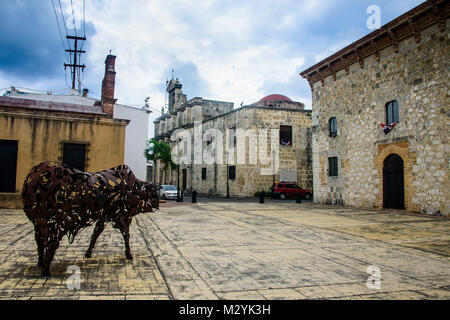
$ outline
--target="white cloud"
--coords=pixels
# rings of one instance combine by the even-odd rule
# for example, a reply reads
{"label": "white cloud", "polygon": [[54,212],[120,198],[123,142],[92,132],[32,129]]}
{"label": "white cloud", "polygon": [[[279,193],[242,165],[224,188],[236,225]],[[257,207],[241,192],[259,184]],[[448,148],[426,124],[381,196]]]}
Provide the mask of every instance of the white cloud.
{"label": "white cloud", "polygon": [[[237,6],[225,6],[214,1],[199,2],[185,1],[137,1],[129,2],[109,1],[101,6],[88,6],[86,16],[95,26],[97,33],[91,40],[91,52],[89,52],[89,66],[101,81],[104,59],[110,48],[117,57],[116,64],[116,95],[121,103],[135,104],[140,103],[150,94],[152,106],[159,110],[164,103],[163,83],[170,74],[166,74],[174,60],[191,62],[196,65],[200,76],[208,84],[209,94],[206,98],[226,100],[239,104],[243,100],[249,103],[259,100],[262,96],[261,87],[266,79],[284,82],[305,62],[300,52],[290,52],[289,46],[282,43],[280,39],[265,39],[255,43],[254,38],[267,23],[279,24],[269,20],[270,14],[269,4],[276,7],[272,2],[260,5],[256,2],[244,2]],[[313,4],[308,4],[300,13],[288,11],[281,18],[283,28],[293,27],[300,14],[308,13],[317,4]],[[192,98],[197,93],[193,92],[188,98]]]}

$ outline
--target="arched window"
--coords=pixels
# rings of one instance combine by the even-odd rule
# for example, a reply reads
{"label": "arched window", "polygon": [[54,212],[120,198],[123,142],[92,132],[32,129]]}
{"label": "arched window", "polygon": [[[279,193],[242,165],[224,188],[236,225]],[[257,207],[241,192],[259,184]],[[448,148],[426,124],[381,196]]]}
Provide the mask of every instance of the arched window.
{"label": "arched window", "polygon": [[395,100],[391,101],[386,104],[386,124],[389,125],[390,125],[394,123],[399,122],[399,115],[398,102]]}
{"label": "arched window", "polygon": [[331,117],[329,121],[329,131],[330,137],[336,137],[337,135],[337,119],[335,117]]}

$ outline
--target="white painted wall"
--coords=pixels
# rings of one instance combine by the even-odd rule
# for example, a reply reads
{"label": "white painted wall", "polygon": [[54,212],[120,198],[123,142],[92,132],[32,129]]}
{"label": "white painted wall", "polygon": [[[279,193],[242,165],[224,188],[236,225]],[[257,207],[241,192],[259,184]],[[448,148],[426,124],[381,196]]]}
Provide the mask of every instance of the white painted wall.
{"label": "white painted wall", "polygon": [[113,118],[130,120],[130,123],[126,126],[125,141],[125,150],[124,161],[132,170],[138,179],[145,181],[146,179],[146,175],[147,161],[144,155],[144,150],[148,137],[149,115],[148,111],[144,109],[131,107],[123,105],[117,104],[114,107]]}
{"label": "white painted wall", "polygon": [[[114,109],[113,118],[130,120],[130,123],[126,126],[125,141],[125,148],[124,163],[128,165],[133,171],[137,178],[141,180],[146,180],[147,161],[143,154],[144,150],[149,134],[149,120],[150,113],[145,109],[132,107],[115,103]],[[97,99],[79,96],[77,92],[72,92],[72,94],[66,95],[38,94],[33,93],[23,92],[20,94],[13,94],[8,97],[46,101],[68,103],[89,106],[93,106]]]}

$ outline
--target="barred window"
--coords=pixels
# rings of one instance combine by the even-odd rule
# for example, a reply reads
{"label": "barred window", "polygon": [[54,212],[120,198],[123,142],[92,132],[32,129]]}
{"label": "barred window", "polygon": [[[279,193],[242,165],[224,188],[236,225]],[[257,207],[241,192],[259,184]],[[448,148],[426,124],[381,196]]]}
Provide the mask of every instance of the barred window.
{"label": "barred window", "polygon": [[63,154],[62,161],[63,163],[80,170],[85,172],[86,149],[86,144],[78,143],[63,143]]}
{"label": "barred window", "polygon": [[283,145],[292,146],[292,126],[288,126],[282,125],[280,127],[280,144]]}

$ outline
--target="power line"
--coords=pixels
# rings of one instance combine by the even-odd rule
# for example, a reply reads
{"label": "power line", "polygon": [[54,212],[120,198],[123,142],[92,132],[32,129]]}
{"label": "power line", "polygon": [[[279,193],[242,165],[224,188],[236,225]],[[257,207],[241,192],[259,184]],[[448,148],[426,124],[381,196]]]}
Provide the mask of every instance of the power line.
{"label": "power line", "polygon": [[60,36],[61,42],[63,46],[63,48],[65,52],[66,57],[68,60],[69,62],[69,58],[66,51],[65,51],[66,49],[62,35],[62,34],[60,29],[59,20],[57,16],[56,9],[53,0],[51,0],[53,7],[57,24],[58,30],[58,32]]}
{"label": "power line", "polygon": [[75,19],[75,15],[73,7],[73,1],[71,0],[71,1],[72,17],[74,33],[75,33],[75,36],[77,36],[76,27]]}
{"label": "power line", "polygon": [[85,12],[86,11],[85,6],[86,2],[87,1],[83,0],[83,27],[84,37],[86,37],[86,26],[85,28],[86,23]]}
{"label": "power line", "polygon": [[[65,30],[66,36],[68,36],[68,32],[67,29],[64,15],[62,7],[61,2],[62,1],[58,0],[59,2],[60,11],[62,16],[64,28]],[[71,48],[70,43],[68,40],[69,48],[70,50]]]}

